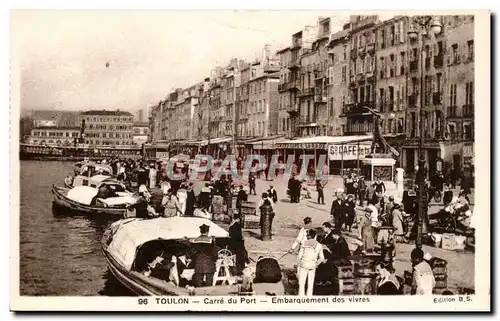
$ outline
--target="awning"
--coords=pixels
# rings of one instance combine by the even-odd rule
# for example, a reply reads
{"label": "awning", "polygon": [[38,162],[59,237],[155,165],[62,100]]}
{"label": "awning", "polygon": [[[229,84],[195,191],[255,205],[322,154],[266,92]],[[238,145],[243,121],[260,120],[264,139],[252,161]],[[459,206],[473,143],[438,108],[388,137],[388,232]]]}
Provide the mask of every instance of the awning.
{"label": "awning", "polygon": [[342,144],[356,142],[371,141],[374,137],[371,135],[364,135],[360,136],[320,136],[310,137],[294,140],[276,142],[275,148],[298,149],[320,149],[327,150],[329,145],[334,144]]}
{"label": "awning", "polygon": [[[232,140],[232,137],[226,137],[222,138],[218,138],[210,139],[210,144],[217,144],[229,142]],[[204,140],[200,142],[199,141],[199,145],[204,146],[208,145],[208,140]]]}
{"label": "awning", "polygon": [[275,149],[276,147],[276,143],[280,142],[280,143],[288,141],[289,140],[277,139],[273,139],[269,140],[263,140],[250,143],[248,144],[252,145],[253,149],[260,150],[264,150]]}

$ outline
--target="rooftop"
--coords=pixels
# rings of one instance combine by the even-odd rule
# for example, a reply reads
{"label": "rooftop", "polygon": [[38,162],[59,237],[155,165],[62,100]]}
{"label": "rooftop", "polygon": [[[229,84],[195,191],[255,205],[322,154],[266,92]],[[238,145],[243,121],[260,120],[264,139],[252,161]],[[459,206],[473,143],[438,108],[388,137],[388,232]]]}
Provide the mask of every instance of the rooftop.
{"label": "rooftop", "polygon": [[80,129],[79,127],[75,126],[40,126],[38,127],[34,127],[31,129],[36,130],[75,130],[79,131]]}
{"label": "rooftop", "polygon": [[117,110],[115,111],[109,110],[89,110],[91,111],[82,112],[82,115],[90,115],[109,116],[134,116],[129,112]]}

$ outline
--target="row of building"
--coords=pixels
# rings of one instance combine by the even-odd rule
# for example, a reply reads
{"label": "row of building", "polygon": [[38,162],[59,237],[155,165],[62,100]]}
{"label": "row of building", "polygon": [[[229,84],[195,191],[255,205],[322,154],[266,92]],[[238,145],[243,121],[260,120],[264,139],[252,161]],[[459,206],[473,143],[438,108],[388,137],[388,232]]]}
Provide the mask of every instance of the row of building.
{"label": "row of building", "polygon": [[67,146],[84,145],[95,148],[102,147],[141,147],[143,143],[147,142],[149,138],[149,123],[145,122],[139,123],[134,121],[132,114],[126,111],[114,110],[92,110],[79,113],[74,113],[69,117],[62,117],[69,112],[52,112],[44,115],[39,112],[33,116],[30,134],[24,137],[24,142],[31,145],[50,146]]}
{"label": "row of building", "polygon": [[419,136],[425,136],[423,153],[430,166],[436,166],[440,159],[456,169],[473,160],[474,120],[474,16],[451,15],[427,17],[397,16],[382,22],[377,16],[352,16],[340,30],[334,31],[333,17],[320,17],[316,24],[304,28],[291,36],[291,45],[272,54],[266,45],[262,59],[250,64],[235,58],[225,68],[217,68],[208,79],[185,89],[177,89],[152,109],[150,123],[153,141],[182,142],[186,144],[228,143],[231,149],[230,142],[255,141],[256,137],[262,139],[280,137],[291,140],[309,137],[340,136],[360,136],[374,133],[375,117],[380,117],[381,131],[399,151],[398,163],[408,172],[413,172],[419,157],[417,150]]}

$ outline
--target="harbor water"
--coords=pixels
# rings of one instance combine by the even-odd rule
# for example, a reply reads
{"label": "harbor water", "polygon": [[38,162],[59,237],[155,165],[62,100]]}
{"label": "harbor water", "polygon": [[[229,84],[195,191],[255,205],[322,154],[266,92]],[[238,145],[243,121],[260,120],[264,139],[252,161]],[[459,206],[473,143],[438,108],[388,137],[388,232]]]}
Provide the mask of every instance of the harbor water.
{"label": "harbor water", "polygon": [[63,186],[64,177],[72,172],[72,162],[21,161],[20,166],[20,294],[47,296],[53,295],[70,296],[85,296],[106,295],[111,296],[130,295],[127,290],[116,281],[108,271],[106,263],[100,247],[100,241],[103,233],[110,222],[93,220],[83,217],[67,217],[55,215],[52,210],[52,196],[51,189],[53,184]]}

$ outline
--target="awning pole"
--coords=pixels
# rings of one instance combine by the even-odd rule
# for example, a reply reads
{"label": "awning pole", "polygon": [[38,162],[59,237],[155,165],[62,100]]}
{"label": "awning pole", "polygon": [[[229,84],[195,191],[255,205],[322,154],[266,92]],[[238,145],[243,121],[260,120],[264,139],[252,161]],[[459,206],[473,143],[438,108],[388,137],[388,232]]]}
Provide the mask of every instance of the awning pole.
{"label": "awning pole", "polygon": [[359,159],[360,147],[360,143],[358,140],[357,147],[357,165],[358,173],[357,173],[359,176],[360,172],[360,166]]}
{"label": "awning pole", "polygon": [[341,171],[340,176],[343,177],[344,164],[343,161],[344,163],[343,150],[343,145],[344,145],[342,141],[341,146]]}

